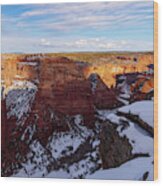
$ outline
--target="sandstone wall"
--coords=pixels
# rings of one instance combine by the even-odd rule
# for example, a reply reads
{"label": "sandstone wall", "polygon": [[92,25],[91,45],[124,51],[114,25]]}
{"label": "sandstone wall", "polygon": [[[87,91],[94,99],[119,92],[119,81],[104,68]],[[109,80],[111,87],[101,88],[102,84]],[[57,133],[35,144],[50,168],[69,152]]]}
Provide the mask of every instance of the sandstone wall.
{"label": "sandstone wall", "polygon": [[[92,63],[92,65],[87,67],[84,72],[85,72],[85,76],[88,77],[93,73],[97,73],[101,77],[104,82],[108,87],[115,86],[116,84],[115,78],[117,74],[129,73],[138,72],[148,71],[147,65],[152,64],[154,63],[153,58],[153,54],[151,53],[147,53],[145,54],[130,54],[132,55],[126,54],[121,55],[125,57],[130,57],[130,60],[123,60],[117,59],[117,55],[111,55],[110,58],[109,58],[105,60],[99,59],[99,62],[95,63]],[[135,61],[132,59],[136,58],[137,60]]]}

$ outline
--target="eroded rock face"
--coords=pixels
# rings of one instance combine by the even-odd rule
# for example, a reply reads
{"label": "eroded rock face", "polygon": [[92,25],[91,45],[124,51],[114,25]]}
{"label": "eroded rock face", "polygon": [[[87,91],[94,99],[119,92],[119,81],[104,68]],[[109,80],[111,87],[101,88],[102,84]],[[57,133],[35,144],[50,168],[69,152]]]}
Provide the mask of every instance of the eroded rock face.
{"label": "eroded rock face", "polygon": [[120,137],[117,131],[116,130],[115,126],[114,126],[108,122],[103,122],[102,125],[100,136],[100,153],[102,161],[102,166],[104,169],[113,168],[119,166],[123,163],[132,158],[132,147],[128,139],[124,137]]}
{"label": "eroded rock face", "polygon": [[72,116],[77,114],[81,114],[84,118],[85,124],[89,127],[93,126],[94,120],[94,112],[93,99],[91,93],[91,85],[89,81],[84,77],[83,70],[83,66],[77,62],[75,62],[66,58],[57,58],[52,60],[47,59],[41,64],[40,69],[40,77],[39,82],[40,80],[39,88],[36,100],[34,109],[36,112],[40,112],[39,116],[39,122],[40,126],[46,125],[46,122],[43,121],[41,114],[45,107],[53,111],[54,112]]}
{"label": "eroded rock face", "polygon": [[117,98],[119,93],[118,92],[115,88],[108,88],[102,80],[98,74],[91,74],[89,78],[89,79],[91,83],[92,93],[94,105],[95,105],[97,109],[112,109],[123,105]]}
{"label": "eroded rock face", "polygon": [[34,94],[35,90],[34,89],[30,89],[26,88],[28,89],[13,89],[9,91],[6,97],[2,101],[2,111],[3,115],[2,120],[2,170],[2,176],[8,176],[12,175],[15,170],[20,168],[26,154],[28,153],[29,149],[29,145],[33,137],[36,127],[35,123],[27,123],[25,122],[29,114],[32,104],[34,98]]}
{"label": "eroded rock face", "polygon": [[[46,147],[49,138],[54,132],[63,132],[70,131],[75,120],[74,116],[80,114],[82,120],[80,124],[92,129],[94,125],[94,107],[91,92],[91,87],[90,83],[83,75],[82,68],[84,67],[82,63],[77,63],[66,58],[46,59],[38,62],[30,58],[30,62],[25,61],[17,62],[19,68],[16,68],[15,75],[9,78],[14,79],[14,83],[11,85],[5,84],[5,92],[6,100],[2,101],[2,105],[4,113],[2,117],[2,128],[5,134],[2,136],[3,152],[3,176],[8,176],[13,174],[16,169],[21,167],[21,164],[25,156],[30,150],[30,145],[34,140],[38,140],[43,147]],[[27,73],[30,68],[33,68],[33,76]],[[20,77],[15,77],[17,75]]]}

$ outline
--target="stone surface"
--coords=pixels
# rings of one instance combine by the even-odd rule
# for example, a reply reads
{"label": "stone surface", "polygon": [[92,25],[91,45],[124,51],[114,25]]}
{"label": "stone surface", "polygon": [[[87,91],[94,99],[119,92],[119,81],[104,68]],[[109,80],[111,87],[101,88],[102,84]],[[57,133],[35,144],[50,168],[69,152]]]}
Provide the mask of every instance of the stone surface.
{"label": "stone surface", "polygon": [[132,147],[128,139],[124,137],[120,137],[117,131],[116,130],[115,126],[114,126],[108,122],[104,122],[103,124],[102,122],[102,127],[100,135],[100,153],[102,161],[102,166],[104,169],[113,168],[119,166],[123,163],[132,158]]}

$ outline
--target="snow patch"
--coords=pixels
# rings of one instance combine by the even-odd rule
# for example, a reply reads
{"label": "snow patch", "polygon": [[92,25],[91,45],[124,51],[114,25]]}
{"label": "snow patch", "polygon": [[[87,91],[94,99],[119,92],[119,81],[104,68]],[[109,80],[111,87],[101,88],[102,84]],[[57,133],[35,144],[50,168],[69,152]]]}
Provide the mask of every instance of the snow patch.
{"label": "snow patch", "polygon": [[38,65],[38,62],[32,62],[28,61],[30,62],[18,62],[19,65],[23,65],[36,66]]}
{"label": "snow patch", "polygon": [[147,178],[147,180],[152,180],[154,179],[153,174],[153,162],[152,164],[153,159],[151,158],[138,158],[133,160],[132,160],[125,163],[119,167],[117,168],[113,168],[105,170],[99,170],[94,173],[94,174],[86,176],[86,178],[91,179],[99,179],[116,180],[142,180],[143,176],[147,171],[149,174]]}
{"label": "snow patch", "polygon": [[116,113],[112,112],[109,110],[98,110],[98,113],[102,119],[111,121],[113,123],[118,125],[121,124],[122,119],[124,121],[126,121],[126,118],[117,116]]}
{"label": "snow patch", "polygon": [[9,118],[13,116],[15,116],[18,120],[24,116],[25,116],[31,111],[31,107],[33,102],[34,101],[37,90],[37,86],[36,86],[32,83],[27,81],[23,82],[19,81],[14,81],[14,84],[8,88],[8,92],[6,98],[6,107],[8,112],[7,113],[7,118]]}
{"label": "snow patch", "polygon": [[153,101],[138,101],[140,102],[136,102],[131,104],[127,106],[121,107],[118,111],[126,113],[130,113],[132,114],[139,115],[140,118],[148,124],[153,127],[154,123],[154,105]]}
{"label": "snow patch", "polygon": [[129,126],[127,127],[123,130],[121,130],[123,126],[122,124],[122,126],[118,126],[117,131],[118,131],[120,136],[124,137],[125,135],[129,140],[129,141],[133,148],[132,151],[133,154],[138,153],[147,153],[151,156],[153,156],[154,151],[153,147],[154,143],[153,138],[152,138],[149,136],[142,133],[136,128],[134,123],[130,122],[129,121]]}
{"label": "snow patch", "polygon": [[77,127],[74,129],[76,130],[72,129],[71,131],[65,132],[60,132],[58,133],[54,132],[50,140],[49,141],[47,148],[50,150],[54,158],[56,159],[69,155],[73,154],[78,148],[81,144],[85,142],[88,137],[92,134],[92,131],[83,126]]}

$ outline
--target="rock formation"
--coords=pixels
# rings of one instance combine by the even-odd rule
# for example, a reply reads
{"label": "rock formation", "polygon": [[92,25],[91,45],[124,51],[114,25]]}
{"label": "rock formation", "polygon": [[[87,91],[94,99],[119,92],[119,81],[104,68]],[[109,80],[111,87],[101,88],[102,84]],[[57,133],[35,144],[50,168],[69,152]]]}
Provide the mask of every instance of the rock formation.
{"label": "rock formation", "polygon": [[[2,87],[1,91],[2,97],[1,103],[2,109],[2,176],[21,175],[25,175],[29,177],[36,176],[39,171],[40,177],[47,176],[53,171],[64,170],[70,178],[84,178],[87,174],[91,174],[98,169],[102,168],[104,169],[118,166],[134,157],[132,151],[134,144],[134,140],[130,140],[117,131],[126,128],[120,122],[116,123],[112,122],[106,116],[105,121],[99,121],[100,116],[98,111],[105,109],[111,111],[125,104],[120,98],[124,93],[123,98],[128,99],[127,105],[133,95],[131,88],[134,86],[146,94],[152,86],[152,78],[147,80],[141,88],[142,81],[138,79],[138,75],[142,75],[146,68],[146,64],[152,64],[152,55],[148,53],[143,54],[107,54],[107,59],[101,54],[96,58],[97,54],[91,55],[89,60],[83,63],[83,59],[87,59],[87,54],[83,55],[77,54],[83,56],[78,61],[75,55],[63,54],[68,57],[60,57],[53,54],[9,55],[7,54],[2,56]],[[124,86],[119,86],[122,82],[121,75],[127,76]],[[153,94],[150,91],[150,100]],[[130,124],[133,130],[137,130]],[[129,92],[131,97],[127,98]]]}
{"label": "rock formation", "polygon": [[102,126],[101,132],[100,135],[100,153],[102,161],[102,165],[104,169],[113,168],[119,166],[123,163],[132,158],[133,157],[132,152],[132,147],[128,139],[124,137],[120,137],[114,126],[108,122],[104,122]]}

